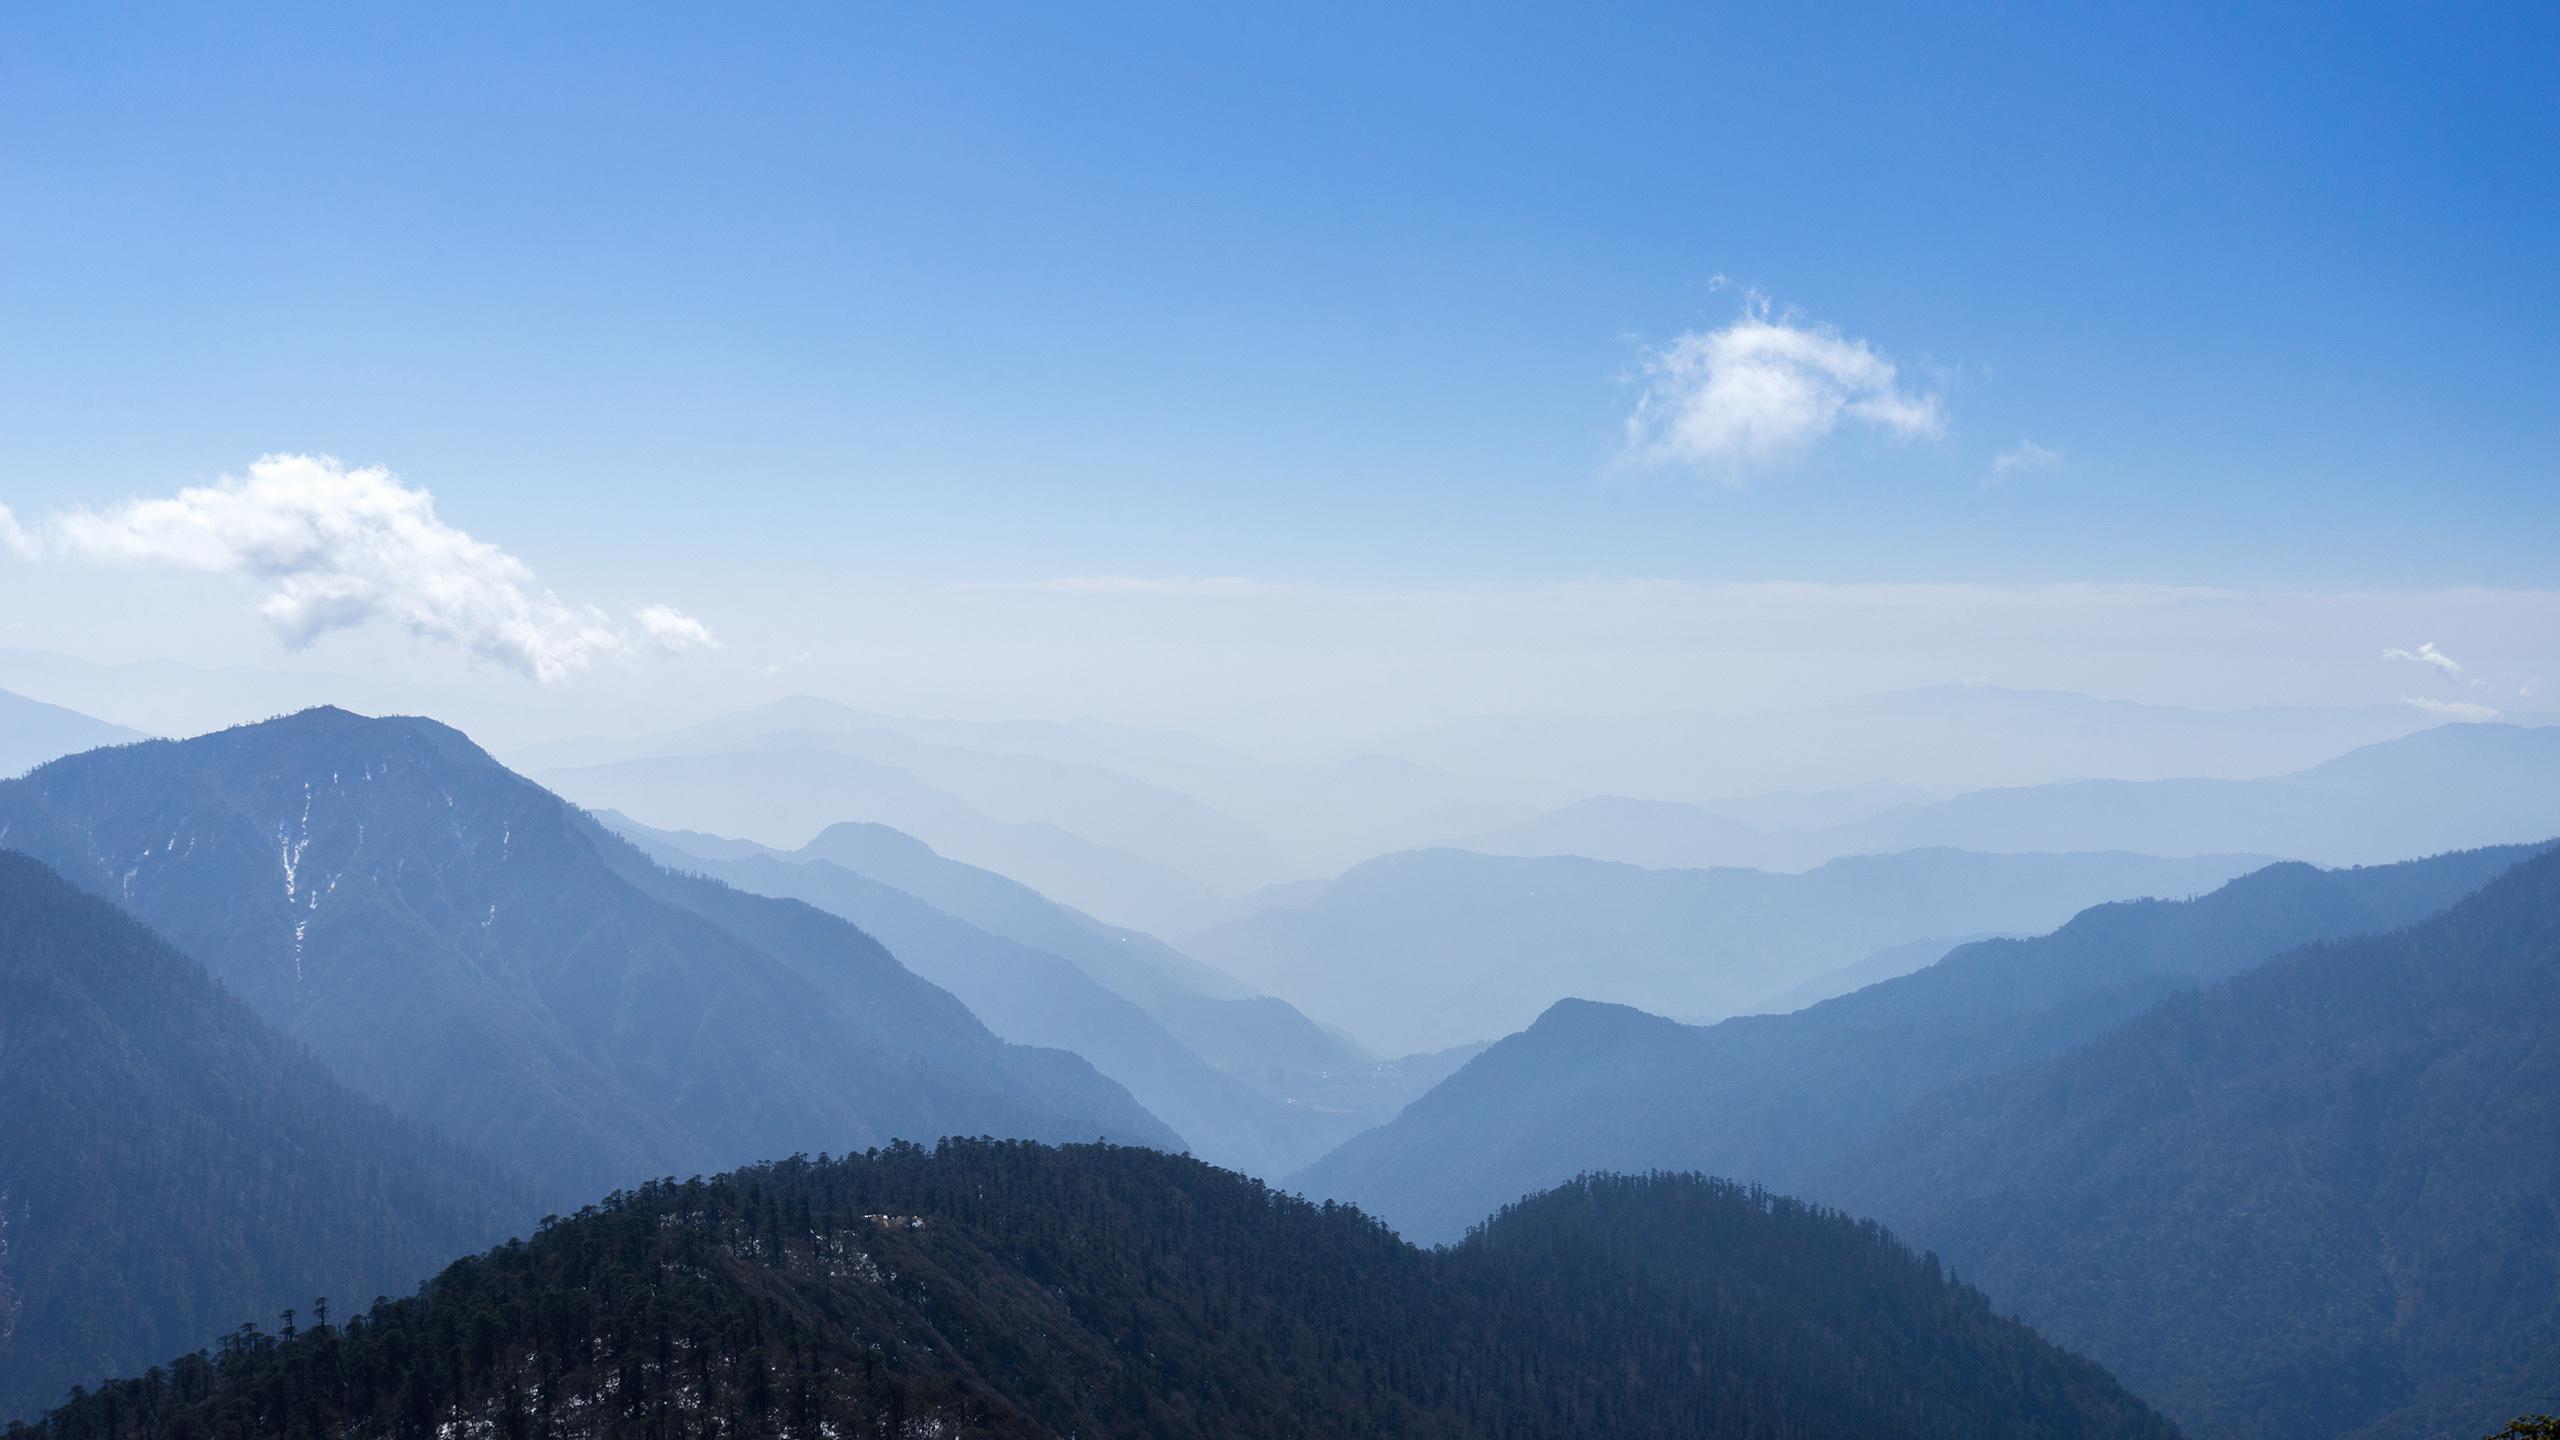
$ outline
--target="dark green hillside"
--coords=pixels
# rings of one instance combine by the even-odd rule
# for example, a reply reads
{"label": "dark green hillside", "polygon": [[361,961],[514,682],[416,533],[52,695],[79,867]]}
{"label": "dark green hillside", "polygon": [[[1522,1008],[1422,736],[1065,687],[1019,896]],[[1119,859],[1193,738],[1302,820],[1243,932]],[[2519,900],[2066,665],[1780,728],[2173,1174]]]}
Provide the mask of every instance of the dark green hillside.
{"label": "dark green hillside", "polygon": [[2165,1437],[2175,1433],[2095,1366],[2054,1349],[1863,1222],[1690,1176],[1586,1180],[1508,1210],[1454,1251],[1416,1251],[1353,1210],[1309,1205],[1185,1158],[1140,1150],[979,1141],[758,1167],[714,1180],[648,1184],[447,1272],[419,1296],[289,1340],[256,1334],[86,1397],[39,1426],[46,1436],[783,1434],[816,1436],[1555,1437]]}
{"label": "dark green hillside", "polygon": [[70,1386],[202,1344],[246,1319],[328,1294],[347,1301],[406,1291],[456,1256],[528,1227],[540,1206],[492,1168],[345,1090],[323,1068],[141,925],[22,855],[0,850],[0,1416],[25,1415],[58,1401]]}

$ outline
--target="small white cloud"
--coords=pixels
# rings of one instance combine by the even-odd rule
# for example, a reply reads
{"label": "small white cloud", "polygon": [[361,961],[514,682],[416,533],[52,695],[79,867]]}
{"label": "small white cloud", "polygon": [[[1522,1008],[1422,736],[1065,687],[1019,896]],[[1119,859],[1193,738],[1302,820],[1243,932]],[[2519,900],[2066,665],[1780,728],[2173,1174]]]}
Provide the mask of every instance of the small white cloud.
{"label": "small white cloud", "polygon": [[2018,475],[2046,472],[2059,468],[2065,462],[2063,452],[2040,444],[2030,439],[2022,438],[2016,445],[1998,454],[1991,463],[1991,477],[1995,484]]}
{"label": "small white cloud", "polygon": [[642,607],[633,613],[645,637],[658,648],[669,653],[679,653],[696,649],[720,649],[721,643],[701,620],[666,605],[654,604]]}
{"label": "small white cloud", "polygon": [[2488,721],[2498,719],[2502,712],[2496,708],[2488,705],[2464,701],[2453,701],[2427,697],[2402,696],[2402,703],[2445,719],[2459,721]]}
{"label": "small white cloud", "polygon": [[2433,642],[2424,642],[2415,651],[2390,647],[2381,652],[2381,658],[2420,664],[2435,668],[2448,675],[2459,675],[2465,668],[2452,658],[2439,651]]}
{"label": "small white cloud", "polygon": [[38,552],[34,539],[19,523],[7,504],[0,504],[0,549],[4,549],[28,558],[34,558]]}
{"label": "small white cloud", "polygon": [[[248,575],[267,588],[259,609],[288,645],[306,646],[326,633],[380,619],[547,682],[559,681],[601,656],[629,651],[628,635],[600,609],[566,604],[538,585],[522,560],[439,519],[431,495],[378,467],[350,469],[331,457],[281,454],[262,457],[241,477],[102,510],[75,510],[53,514],[31,535],[10,523],[17,547],[78,559]],[[678,629],[699,623],[667,610]],[[643,613],[642,624],[663,646],[664,638]]]}
{"label": "small white cloud", "polygon": [[1934,437],[1946,428],[1939,397],[1903,388],[1896,365],[1863,340],[1786,313],[1773,313],[1765,297],[1750,295],[1741,316],[1724,328],[1684,334],[1642,356],[1645,387],[1625,425],[1629,452],[1642,461],[1727,469],[1786,460],[1802,453],[1846,424],[1866,425],[1901,439]]}

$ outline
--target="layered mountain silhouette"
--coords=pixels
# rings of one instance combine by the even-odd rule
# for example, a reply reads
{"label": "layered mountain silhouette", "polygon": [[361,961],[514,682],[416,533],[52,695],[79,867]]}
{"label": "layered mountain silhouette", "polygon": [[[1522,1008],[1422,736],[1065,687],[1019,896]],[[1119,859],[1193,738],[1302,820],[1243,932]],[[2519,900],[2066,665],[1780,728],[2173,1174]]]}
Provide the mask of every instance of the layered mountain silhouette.
{"label": "layered mountain silhouette", "polygon": [[[1537,813],[1574,793],[1494,778],[1458,775],[1413,760],[1371,754],[1315,763],[1285,763],[1248,756],[1193,735],[1082,719],[1070,722],[924,719],[867,712],[815,697],[793,696],[676,730],[618,740],[584,739],[541,745],[506,758],[529,774],[767,748],[822,750],[892,768],[984,818],[1003,823],[1038,823],[1174,870],[1223,893],[1237,893],[1294,876],[1333,873],[1361,860]],[[919,828],[944,817],[884,778],[876,794],[839,793],[834,802],[867,802],[825,817],[790,808],[807,826],[780,838],[708,816],[679,822],[794,843],[818,823],[860,817],[909,829],[949,853],[976,860],[966,831]]]}
{"label": "layered mountain silhouette", "polygon": [[47,1435],[255,1433],[789,1433],[846,1437],[1139,1435],[1222,1440],[1309,1436],[1920,1437],[2170,1437],[2174,1430],[2094,1365],[2050,1346],[1869,1224],[1730,1185],[1687,1177],[1591,1178],[1508,1210],[1454,1251],[1416,1251],[1353,1210],[1304,1204],[1186,1158],[1122,1149],[958,1141],[829,1161],[792,1160],[706,1181],[654,1183],[610,1198],[518,1244],[452,1267],[416,1299],[387,1304],[342,1327],[247,1339],[87,1397],[38,1427]]}
{"label": "layered mountain silhouette", "polygon": [[1157,929],[1197,913],[1217,897],[1206,883],[1173,867],[1085,837],[1046,821],[998,821],[902,768],[814,743],[790,744],[788,736],[738,752],[650,757],[606,764],[543,770],[536,778],[582,805],[624,813],[652,826],[744,836],[787,849],[828,826],[849,820],[877,822],[924,838],[940,852],[1018,879],[1047,895],[1120,924]]}
{"label": "layered mountain silhouette", "polygon": [[912,970],[953,993],[996,1034],[1013,1042],[1071,1050],[1124,1087],[1204,1159],[1258,1175],[1277,1175],[1302,1165],[1362,1127],[1363,1117],[1329,1115],[1267,1095],[1194,1053],[1133,1001],[1101,983],[1068,959],[980,929],[901,890],[829,860],[747,852],[720,860],[688,852],[623,822],[622,833],[669,868],[691,870],[755,894],[800,900],[854,922],[885,944]]}
{"label": "layered mountain silhouette", "polygon": [[1949,933],[2047,930],[2091,903],[2134,896],[2199,894],[2263,862],[2237,855],[2171,861],[2129,854],[1983,855],[1941,850],[1855,857],[1801,875],[1745,871],[1659,871],[1570,857],[1515,858],[1442,850],[1388,856],[1355,868],[1312,892],[1183,940],[1185,949],[1308,1012],[1338,1023],[1377,1054],[1424,1052],[1509,1035],[1567,996],[1635,1005],[1686,1018],[1740,1013],[1892,944]]}
{"label": "layered mountain silhouette", "polygon": [[146,738],[143,733],[96,719],[82,713],[0,690],[0,777],[15,776],[50,759],[102,746],[127,743]]}
{"label": "layered mountain silhouette", "polygon": [[354,1089],[523,1171],[555,1199],[593,1194],[651,1175],[700,1172],[775,1154],[957,1133],[1178,1144],[1172,1132],[1077,1057],[1000,1042],[952,996],[906,970],[874,939],[834,915],[666,872],[560,799],[505,770],[457,732],[423,719],[370,719],[324,708],[184,742],[151,742],[67,758],[0,787],[0,845],[26,850],[184,946],[255,1011],[306,1045]]}
{"label": "layered mountain silhouette", "polygon": [[[998,825],[1043,825],[1168,868],[1218,890],[1242,890],[1268,881],[1283,862],[1268,840],[1251,826],[1175,788],[1150,783],[1089,757],[1090,745],[1060,745],[1042,728],[1025,722],[998,727],[922,723],[872,715],[826,700],[800,695],[677,730],[626,741],[574,741],[540,747],[517,759],[532,771],[767,750],[842,755],[893,769]],[[892,820],[894,812],[848,807],[820,823],[851,819]],[[805,813],[796,799],[775,806],[773,817]],[[730,832],[760,834],[750,827]]]}
{"label": "layered mountain silhouette", "polygon": [[2381,863],[2450,850],[2543,838],[2560,810],[2560,728],[2454,723],[2358,748],[2312,767],[2264,779],[2081,780],[1971,791],[1946,800],[1897,806],[1855,821],[1814,829],[1754,823],[1717,808],[1656,799],[1598,797],[1457,842],[1466,848],[1511,855],[1573,854],[1659,867],[1744,865],[1794,870],[1843,856],[1942,846],[1997,853],[2118,850],[2169,856],[2241,851],[2333,864]]}
{"label": "layered mountain silhouette", "polygon": [[1453,1239],[1491,1206],[1587,1170],[1696,1169],[1796,1191],[1817,1184],[1928,1095],[2091,1040],[2175,992],[2225,979],[2303,943],[2408,925],[2460,900],[2532,852],[2512,847],[2359,870],[2323,871],[2303,864],[2272,865],[2192,901],[2135,901],[2095,907],[2048,936],[1967,944],[1926,969],[1788,1014],[1750,1016],[1696,1028],[1624,1007],[1567,1001],[1491,1048],[1385,1126],[1361,1135],[1291,1179],[1307,1193],[1353,1201],[1420,1241]]}
{"label": "layered mountain silhouette", "polygon": [[379,1294],[405,1294],[456,1256],[529,1229],[542,1209],[527,1189],[494,1166],[347,1090],[317,1062],[138,922],[23,855],[0,851],[0,1420],[27,1416],[106,1374],[128,1373],[325,1295],[350,1312]]}
{"label": "layered mountain silhouette", "polygon": [[[834,866],[899,890],[989,934],[1056,956],[1140,1009],[1195,1056],[1303,1117],[1313,1128],[1291,1127],[1292,1146],[1311,1133],[1343,1138],[1386,1119],[1452,1071],[1478,1046],[1382,1059],[1275,997],[1264,995],[1148,934],[1102,923],[1006,877],[938,855],[921,841],[885,826],[858,822],[831,826],[798,850],[785,852],[726,837],[656,830],[607,811],[603,822],[664,857],[682,854],[682,869],[761,856],[799,864]],[[773,871],[722,870],[724,879],[761,893],[796,894],[809,880]],[[1009,996],[990,1000],[1000,1010],[1016,1003]],[[858,924],[865,916],[843,909]]]}
{"label": "layered mountain silhouette", "polygon": [[2406,929],[2301,948],[2217,986],[2178,996],[2091,1044],[1938,1096],[1908,1111],[1825,1180],[1822,1190],[1887,1217],[2055,1338],[2095,1356],[2198,1433],[2269,1440],[2479,1435],[2560,1395],[2560,1000],[2560,853],[2543,853],[2443,914]]}
{"label": "layered mountain silhouette", "polygon": [[1728,804],[1722,798],[1768,791],[1823,792],[1873,783],[1878,757],[1888,757],[1893,781],[1942,793],[1996,786],[2038,785],[2060,777],[2105,775],[2141,779],[2199,776],[2234,778],[2291,772],[2352,749],[2422,730],[2436,721],[2408,705],[2257,707],[2216,711],[2100,698],[2077,693],[1970,683],[1921,687],[1839,702],[1735,713],[1696,711],[1613,716],[1523,715],[1458,720],[1390,743],[1388,750],[1464,772],[1512,775],[1586,795],[1657,796],[1709,801],[1738,818],[1794,828],[1840,822],[1818,817],[1819,807]]}

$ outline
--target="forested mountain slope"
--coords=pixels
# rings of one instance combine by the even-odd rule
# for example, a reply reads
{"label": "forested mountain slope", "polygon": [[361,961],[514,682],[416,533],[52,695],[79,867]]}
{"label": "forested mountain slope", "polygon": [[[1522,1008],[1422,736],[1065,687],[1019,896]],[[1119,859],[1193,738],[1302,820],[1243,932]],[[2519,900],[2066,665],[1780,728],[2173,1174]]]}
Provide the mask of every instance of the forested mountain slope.
{"label": "forested mountain slope", "polygon": [[405,1293],[456,1256],[529,1228],[542,1209],[519,1182],[355,1094],[140,923],[20,854],[0,850],[0,1420],[58,1403],[71,1385],[143,1367],[242,1324],[329,1295],[348,1311],[379,1293]]}
{"label": "forested mountain slope", "polygon": [[2168,1437],[2175,1432],[2094,1365],[2053,1348],[1864,1222],[1690,1176],[1587,1180],[1509,1210],[1453,1252],[1419,1252],[1352,1210],[1311,1206],[1184,1158],[1113,1148],[955,1142],[643,1187],[445,1274],[423,1293],[333,1330],[243,1341],[100,1393],[48,1420],[48,1435],[445,1434],[773,1433],[810,1436],[1163,1437],[1770,1437]]}
{"label": "forested mountain slope", "polygon": [[368,719],[326,708],[182,742],[152,742],[67,758],[0,787],[0,844],[24,848],[184,946],[254,1010],[306,1044],[352,1087],[524,1171],[555,1198],[592,1194],[653,1174],[701,1172],[773,1154],[953,1133],[1177,1143],[1123,1091],[1071,1056],[1002,1044],[948,994],[915,976],[857,928],[813,909],[663,872],[566,803],[499,766],[457,732],[423,719]]}
{"label": "forested mountain slope", "polygon": [[1290,1180],[1308,1193],[1355,1201],[1417,1239],[1450,1239],[1490,1206],[1589,1169],[1695,1169],[1798,1190],[1880,1130],[1897,1112],[1939,1089],[2066,1049],[2133,1017],[2172,991],[2225,978],[2306,941],[2399,927],[2453,904],[2532,852],[2514,847],[2357,870],[2323,871],[2295,863],[2266,868],[2192,901],[2136,901],[2095,907],[2046,937],[1967,944],[1931,967],[1799,1011],[1691,1027],[1625,1008],[1568,1001],[1486,1052],[1387,1125],[1361,1135]]}
{"label": "forested mountain slope", "polygon": [[2408,929],[2301,949],[2211,989],[2179,996],[2084,1048],[1940,1096],[1906,1115],[1826,1180],[1825,1192],[1889,1218],[2064,1343],[2084,1348],[2201,1434],[2268,1440],[2478,1435],[2560,1393],[2560,852],[2542,854],[2443,914]]}

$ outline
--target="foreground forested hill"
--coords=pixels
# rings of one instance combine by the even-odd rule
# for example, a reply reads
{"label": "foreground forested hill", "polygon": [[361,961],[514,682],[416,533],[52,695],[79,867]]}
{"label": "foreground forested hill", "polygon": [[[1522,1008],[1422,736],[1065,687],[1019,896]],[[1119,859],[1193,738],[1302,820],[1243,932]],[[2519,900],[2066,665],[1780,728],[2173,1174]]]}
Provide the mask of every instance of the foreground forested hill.
{"label": "foreground forested hill", "polygon": [[831,1436],[1284,1436],[2167,1437],[2175,1432],[2094,1365],[2055,1349],[1868,1223],[1692,1176],[1587,1179],[1507,1210],[1454,1250],[1421,1252],[1349,1208],[1314,1206],[1182,1157],[1135,1149],[979,1141],[757,1167],[717,1179],[648,1184],[448,1271],[419,1294],[333,1328],[236,1336],[221,1348],[85,1396],[36,1427],[44,1436],[781,1434]]}

